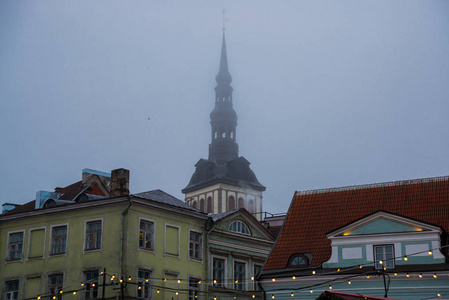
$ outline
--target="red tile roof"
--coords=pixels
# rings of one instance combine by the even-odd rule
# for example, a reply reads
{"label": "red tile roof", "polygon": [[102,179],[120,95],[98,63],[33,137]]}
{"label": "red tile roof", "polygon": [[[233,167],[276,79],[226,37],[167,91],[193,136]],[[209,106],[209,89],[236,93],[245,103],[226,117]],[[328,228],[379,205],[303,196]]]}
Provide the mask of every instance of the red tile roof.
{"label": "red tile roof", "polygon": [[440,227],[449,232],[449,176],[432,178],[392,182],[368,185],[297,192],[293,198],[283,229],[264,267],[265,270],[281,269],[286,268],[290,256],[296,253],[309,253],[313,255],[311,266],[318,266],[329,259],[331,255],[330,241],[326,238],[326,233],[377,211],[382,210],[429,223]]}

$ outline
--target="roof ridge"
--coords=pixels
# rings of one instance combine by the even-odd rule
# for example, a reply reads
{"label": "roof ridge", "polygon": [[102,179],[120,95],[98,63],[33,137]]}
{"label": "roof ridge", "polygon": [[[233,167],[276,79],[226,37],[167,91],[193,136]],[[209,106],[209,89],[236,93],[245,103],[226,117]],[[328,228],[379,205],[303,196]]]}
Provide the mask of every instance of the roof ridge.
{"label": "roof ridge", "polygon": [[295,196],[299,196],[317,194],[333,192],[337,192],[357,190],[372,188],[378,188],[399,186],[404,185],[421,184],[425,183],[436,182],[449,181],[449,175],[447,176],[441,176],[435,177],[414,179],[406,180],[402,180],[386,182],[369,184],[354,185],[350,186],[338,187],[320,189],[300,191],[296,191]]}

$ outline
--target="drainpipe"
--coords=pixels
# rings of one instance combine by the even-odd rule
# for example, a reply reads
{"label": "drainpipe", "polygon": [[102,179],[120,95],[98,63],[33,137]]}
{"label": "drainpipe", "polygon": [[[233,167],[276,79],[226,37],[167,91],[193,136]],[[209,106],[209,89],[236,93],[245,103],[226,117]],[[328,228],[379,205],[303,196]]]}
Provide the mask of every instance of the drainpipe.
{"label": "drainpipe", "polygon": [[[130,194],[128,197],[129,204],[127,208],[122,212],[121,216],[121,220],[120,243],[120,270],[122,277],[124,272],[123,267],[123,259],[124,239],[124,217],[128,212],[129,209],[132,205],[132,197]],[[122,298],[123,296],[123,287],[122,289]]]}
{"label": "drainpipe", "polygon": [[[205,261],[206,260],[205,264],[207,269],[206,270],[206,279],[207,279],[209,270],[210,272],[209,265],[209,242],[209,234],[214,230],[215,226],[212,217],[208,217],[208,218],[206,222],[206,226],[205,226],[207,231],[206,236],[206,257]],[[213,274],[211,274],[212,276],[213,278]],[[208,280],[206,280],[207,283]],[[211,279],[212,281],[212,278]]]}

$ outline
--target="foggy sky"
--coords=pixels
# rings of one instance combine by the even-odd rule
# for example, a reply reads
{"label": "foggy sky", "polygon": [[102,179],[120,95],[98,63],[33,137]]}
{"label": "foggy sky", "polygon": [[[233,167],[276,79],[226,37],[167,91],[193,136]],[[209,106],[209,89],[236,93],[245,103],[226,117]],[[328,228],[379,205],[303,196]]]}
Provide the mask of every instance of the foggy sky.
{"label": "foggy sky", "polygon": [[377,1],[142,1],[97,0],[93,1],[14,1],[0,0],[0,62],[1,202],[25,203],[34,199],[38,190],[52,190],[80,180],[83,167],[104,171],[122,167],[131,170],[131,193],[161,189],[181,199],[198,160],[207,157],[210,140],[210,113],[214,106],[215,75],[218,71],[222,32],[222,8],[226,9],[226,36],[229,68],[232,78],[234,108],[238,115],[237,138],[240,154],[250,161],[252,170],[267,190],[264,194],[264,210],[274,213],[287,211],[294,191],[449,175],[449,60],[449,2],[431,0]]}

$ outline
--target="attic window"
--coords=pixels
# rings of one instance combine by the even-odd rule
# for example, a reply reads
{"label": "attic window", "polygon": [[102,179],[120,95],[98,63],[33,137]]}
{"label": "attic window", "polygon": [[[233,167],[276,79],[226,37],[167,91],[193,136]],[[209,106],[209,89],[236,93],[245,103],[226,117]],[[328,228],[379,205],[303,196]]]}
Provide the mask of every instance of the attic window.
{"label": "attic window", "polygon": [[250,231],[248,227],[244,222],[240,221],[234,221],[229,227],[229,231],[231,231],[247,235],[251,235]]}
{"label": "attic window", "polygon": [[295,254],[290,257],[288,265],[289,267],[300,268],[308,267],[309,265],[309,261],[307,257],[305,255],[301,254]]}

